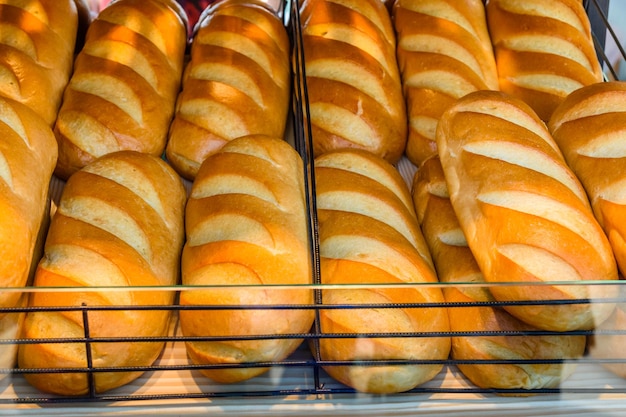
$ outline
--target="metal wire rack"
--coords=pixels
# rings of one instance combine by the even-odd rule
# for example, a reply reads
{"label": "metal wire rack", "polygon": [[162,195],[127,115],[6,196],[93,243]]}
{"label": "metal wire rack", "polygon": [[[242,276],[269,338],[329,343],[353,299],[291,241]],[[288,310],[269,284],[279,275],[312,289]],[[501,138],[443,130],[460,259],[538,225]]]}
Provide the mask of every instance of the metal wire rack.
{"label": "metal wire rack", "polygon": [[[420,303],[396,305],[321,305],[320,297],[319,257],[311,135],[304,116],[308,110],[301,28],[296,2],[286,1],[280,13],[291,37],[293,49],[293,129],[294,145],[305,161],[304,170],[309,217],[310,252],[314,279],[309,288],[316,293],[316,303],[312,305],[289,304],[266,306],[253,305],[232,307],[218,306],[89,306],[45,308],[21,307],[0,309],[1,314],[21,314],[36,311],[73,311],[82,314],[85,331],[83,337],[45,340],[0,339],[0,351],[29,343],[78,343],[86,346],[85,367],[44,369],[0,369],[0,405],[15,406],[27,404],[45,405],[86,403],[171,402],[225,398],[243,399],[256,398],[293,398],[319,401],[362,398],[356,391],[335,381],[324,371],[325,367],[347,365],[442,365],[444,370],[438,378],[395,397],[404,399],[429,398],[433,395],[447,395],[451,398],[490,395],[568,395],[597,396],[605,394],[615,395],[626,403],[626,381],[607,372],[602,365],[626,363],[624,358],[597,359],[586,356],[568,360],[560,358],[535,360],[397,360],[348,362],[324,361],[318,354],[318,343],[323,338],[470,337],[493,336],[494,332],[481,332],[330,334],[321,332],[318,314],[324,309],[351,309],[355,311],[366,308],[458,308],[540,303],[536,301],[509,303],[482,302],[457,304],[450,303],[438,304]],[[258,335],[243,337],[184,337],[178,326],[177,318],[180,311],[194,309],[217,310],[236,309],[259,310],[268,309],[279,310],[314,309],[317,316],[313,327],[308,333],[280,335]],[[564,364],[570,362],[576,364],[581,370],[559,387],[533,390],[507,389],[481,389],[469,384],[455,368],[460,364],[476,364],[494,366],[513,364]],[[285,361],[241,364],[193,365],[185,355],[185,342],[194,340],[213,341],[276,338],[303,339],[302,346]],[[100,311],[132,310],[165,310],[171,313],[170,333],[164,337],[94,337],[90,332],[90,316]],[[96,343],[129,343],[164,342],[163,354],[153,365],[142,367],[96,367],[90,355],[90,346]],[[89,389],[85,395],[70,397],[55,396],[38,392],[27,384],[23,378],[30,373],[80,373],[88,375]],[[626,59],[626,55],[608,20],[608,0],[585,0],[585,6],[591,20],[599,58],[607,70],[607,77],[617,77],[617,72],[603,53],[607,36],[613,37]],[[266,375],[240,384],[228,385],[215,383],[198,374],[202,369],[253,367],[271,368]],[[95,392],[94,375],[104,372],[129,372],[141,372],[142,376],[130,386],[103,393]],[[613,299],[565,301],[561,300],[543,301],[542,304],[587,303],[600,302],[625,303],[626,297],[620,295]],[[497,332],[498,336],[523,337],[552,334],[545,331]],[[171,287],[167,288],[144,288],[143,291],[194,291],[194,288]],[[593,336],[594,330],[559,333],[564,336]],[[284,287],[266,288],[266,290],[283,291]],[[618,288],[622,291],[623,283],[615,283]],[[626,331],[612,334],[626,335]]]}

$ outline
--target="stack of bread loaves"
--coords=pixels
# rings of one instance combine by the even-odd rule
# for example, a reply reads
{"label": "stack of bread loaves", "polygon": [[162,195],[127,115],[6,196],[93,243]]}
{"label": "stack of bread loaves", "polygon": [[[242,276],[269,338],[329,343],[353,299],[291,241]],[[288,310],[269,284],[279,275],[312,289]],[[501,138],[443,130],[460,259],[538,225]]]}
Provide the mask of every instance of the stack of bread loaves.
{"label": "stack of bread loaves", "polygon": [[[555,140],[563,152],[566,160],[581,181],[589,197],[596,217],[607,235],[622,276],[626,276],[626,193],[626,83],[614,81],[586,86],[568,95],[562,103],[557,107],[550,120],[548,126]],[[624,336],[599,333],[594,338],[590,351],[595,356],[607,359],[624,358]],[[600,329],[609,332],[626,330],[626,305],[620,304],[611,317],[600,325]],[[606,363],[606,367],[626,378],[626,365]]]}
{"label": "stack of bread loaves", "polygon": [[407,119],[396,55],[396,41],[389,13],[383,2],[379,0],[305,0],[301,6],[302,35],[310,120],[315,155],[320,155],[330,150],[348,147],[368,150],[392,163],[397,163],[405,150],[407,130]]}
{"label": "stack of bread loaves", "polygon": [[409,131],[405,154],[410,161],[417,166],[423,161],[436,153],[435,131],[439,117],[455,100],[472,91],[499,88],[496,66],[491,42],[487,28],[483,0],[454,1],[450,0],[424,1],[420,0],[397,0],[393,5],[393,20],[397,36],[397,57],[400,68],[409,121]]}
{"label": "stack of bread loaves", "polygon": [[166,151],[168,160],[182,176],[190,180],[195,177],[202,162],[229,141],[237,137],[258,134],[276,137],[284,137],[290,100],[289,41],[286,30],[281,20],[261,2],[242,0],[223,0],[205,9],[195,29],[191,47],[189,64],[185,72]]}
{"label": "stack of bread loaves", "polygon": [[[339,381],[360,391],[376,393],[389,393],[406,391],[432,379],[443,368],[442,364],[423,365],[415,364],[376,364],[376,361],[442,361],[448,358],[450,347],[450,337],[415,337],[410,334],[438,333],[450,331],[447,310],[438,306],[418,307],[402,307],[402,304],[436,304],[444,302],[440,288],[405,285],[401,284],[436,283],[437,279],[431,257],[419,227],[407,185],[394,167],[382,158],[364,150],[346,149],[329,152],[315,158],[315,168],[322,284],[331,286],[354,285],[358,287],[345,289],[331,288],[322,290],[321,305],[352,306],[352,308],[320,309],[320,329],[319,352],[322,360],[331,362],[324,367],[330,375]],[[363,365],[335,365],[331,361],[374,361]],[[346,336],[341,338],[324,337],[328,334],[338,334]],[[373,309],[372,304],[382,306]],[[364,304],[369,307],[359,309]]]}
{"label": "stack of bread loaves", "polygon": [[76,58],[72,75],[63,95],[63,100],[54,128],[59,146],[59,158],[55,174],[64,179],[100,156],[120,150],[133,150],[157,156],[161,155],[166,145],[167,135],[180,85],[184,54],[187,42],[186,15],[175,0],[118,0],[103,9],[88,27],[84,46]]}
{"label": "stack of bread loaves", "polygon": [[[533,389],[554,388],[571,375],[577,366],[571,361],[583,356],[586,345],[586,337],[582,335],[558,334],[528,336],[527,333],[539,330],[512,316],[500,307],[490,306],[495,300],[486,286],[472,285],[486,282],[477,264],[461,229],[450,201],[442,168],[438,156],[426,160],[420,167],[413,179],[413,198],[419,221],[432,255],[440,281],[449,284],[443,289],[446,302],[453,304],[467,303],[467,307],[448,308],[452,332],[466,333],[479,332],[491,333],[469,337],[452,337],[451,358],[460,361],[458,366],[461,372],[478,387],[490,389],[525,390],[516,392],[523,394]],[[511,361],[511,363],[479,363],[484,360]],[[534,363],[530,361],[547,361],[544,363]],[[470,304],[477,303],[486,303],[482,306]],[[463,362],[476,360],[476,364]],[[506,332],[518,334],[506,336]]]}
{"label": "stack of bread loaves", "polygon": [[[134,151],[118,151],[99,158],[71,176],[65,187],[57,210],[52,219],[44,248],[44,255],[37,267],[34,285],[38,287],[75,287],[75,292],[40,291],[32,294],[30,305],[36,307],[76,307],[70,310],[32,311],[26,315],[23,334],[24,339],[55,339],[92,337],[120,339],[108,342],[82,343],[28,343],[20,345],[18,363],[21,368],[30,369],[105,367],[147,367],[158,357],[164,345],[163,341],[147,342],[127,342],[124,337],[161,337],[166,336],[170,322],[168,309],[140,310],[132,307],[151,306],[167,306],[173,303],[174,292],[166,289],[140,291],[122,290],[126,287],[147,287],[172,286],[178,282],[180,254],[183,242],[183,212],[186,196],[180,176],[160,158]],[[44,373],[40,371],[24,375],[32,385],[43,391],[64,395],[87,394],[91,386],[88,373]],[[96,392],[102,392],[122,385],[138,377],[142,371],[114,372],[96,372],[92,374]],[[83,306],[126,306],[121,310],[90,310],[85,317],[78,307]],[[91,291],[89,287],[118,287],[120,291],[102,289]]]}

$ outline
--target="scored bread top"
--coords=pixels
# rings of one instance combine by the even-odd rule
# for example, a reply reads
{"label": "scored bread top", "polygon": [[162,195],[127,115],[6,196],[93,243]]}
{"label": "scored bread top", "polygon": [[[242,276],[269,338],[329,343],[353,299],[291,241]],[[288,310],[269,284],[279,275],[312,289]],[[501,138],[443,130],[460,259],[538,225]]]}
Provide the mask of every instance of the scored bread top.
{"label": "scored bread top", "polygon": [[586,86],[570,94],[554,112],[548,126],[555,140],[561,148],[568,163],[583,184],[591,202],[596,217],[605,230],[610,242],[622,275],[626,275],[626,187],[626,82],[613,81]]}
{"label": "scored bread top", "polygon": [[547,122],[555,108],[568,94],[577,89],[603,80],[603,74],[595,51],[589,18],[580,0],[561,0],[548,2],[540,0],[491,0],[486,5],[488,25],[495,53],[500,82],[500,89],[523,100],[531,106],[541,119]]}
{"label": "scored bread top", "polygon": [[437,122],[444,110],[458,98],[470,92],[485,89],[499,89],[496,65],[491,42],[487,28],[484,5],[481,0],[461,1],[439,0],[420,1],[412,0],[399,0],[393,4],[393,20],[397,36],[397,56],[402,76],[402,82],[409,120],[409,132],[405,155],[416,166],[436,153],[435,131]]}
{"label": "scored bread top", "polygon": [[[21,287],[27,284],[32,263],[36,263],[35,248],[40,231],[47,223],[44,218],[48,211],[49,204],[48,193],[49,185],[57,156],[57,147],[50,126],[37,114],[25,104],[8,98],[0,98],[0,183],[0,250],[2,254],[0,261],[0,287]],[[20,293],[0,292],[0,306],[9,307],[14,305],[19,297]]]}
{"label": "scored bread top", "polygon": [[[568,166],[545,125],[525,103],[504,93],[492,91],[469,93],[444,113],[437,129],[437,141],[451,200],[467,240],[487,281],[522,282],[543,282],[613,280],[617,278],[615,261],[607,239],[593,215],[582,185]],[[599,302],[596,310],[581,306],[579,315],[571,313],[525,316],[533,325],[555,329],[589,327],[605,318],[613,307]],[[526,297],[531,299],[568,298],[587,298],[589,290],[605,297],[604,287],[571,286],[563,287],[555,286],[535,288],[531,286],[492,289],[496,297],[511,299]]]}
{"label": "scored bread top", "polygon": [[393,163],[399,160],[405,148],[407,129],[406,113],[395,49],[395,36],[389,12],[381,1],[309,0],[301,5],[301,13],[306,76],[314,150],[316,157],[333,149],[352,148],[365,149]]}
{"label": "scored bread top", "polygon": [[237,0],[220,1],[205,10],[195,29],[190,52],[190,60],[183,77],[183,83],[170,133],[166,151],[169,161],[180,174],[190,180],[194,179],[202,162],[209,156],[215,153],[227,142],[238,137],[257,134],[279,137],[284,136],[289,106],[290,80],[289,53],[289,41],[285,27],[280,19],[260,3]]}

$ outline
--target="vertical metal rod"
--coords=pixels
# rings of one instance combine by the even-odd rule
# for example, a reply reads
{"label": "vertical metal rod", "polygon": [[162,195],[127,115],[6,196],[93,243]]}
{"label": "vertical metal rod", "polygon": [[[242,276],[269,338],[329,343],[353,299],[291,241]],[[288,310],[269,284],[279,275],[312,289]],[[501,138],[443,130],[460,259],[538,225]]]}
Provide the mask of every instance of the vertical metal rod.
{"label": "vertical metal rod", "polygon": [[88,309],[85,303],[82,303],[82,314],[84,331],[85,343],[86,354],[87,368],[88,371],[86,375],[87,377],[88,389],[89,397],[94,399],[96,395],[95,378],[93,371],[93,361],[91,347],[89,323],[88,314]]}
{"label": "vertical metal rod", "polygon": [[[293,36],[293,66],[295,95],[294,112],[299,123],[295,123],[295,140],[300,146],[300,150],[304,163],[307,206],[309,210],[309,230],[311,246],[311,258],[313,278],[313,283],[317,285],[321,283],[319,243],[319,233],[317,217],[314,164],[313,141],[310,124],[310,114],[306,81],[303,44],[300,21],[298,0],[290,0],[290,23]],[[319,393],[322,387],[320,376],[320,368],[318,364],[321,359],[319,353],[319,340],[321,332],[319,309],[315,309],[315,316],[313,329],[314,333],[311,342],[315,365],[313,370],[314,374],[315,391]],[[317,287],[314,291],[314,298],[316,306],[322,304],[321,290]]]}

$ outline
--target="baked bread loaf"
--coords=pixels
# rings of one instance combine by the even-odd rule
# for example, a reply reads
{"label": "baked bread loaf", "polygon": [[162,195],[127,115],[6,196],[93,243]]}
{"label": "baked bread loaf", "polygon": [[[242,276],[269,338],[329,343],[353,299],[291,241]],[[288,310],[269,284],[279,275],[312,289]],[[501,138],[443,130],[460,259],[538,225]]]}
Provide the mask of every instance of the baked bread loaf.
{"label": "baked bread loaf", "polygon": [[168,160],[182,176],[190,180],[195,177],[202,162],[229,141],[237,137],[258,134],[282,138],[285,132],[290,101],[290,45],[287,32],[281,19],[260,2],[241,0],[225,0],[205,9],[195,29],[190,54],[190,62],[186,68],[166,151]]}
{"label": "baked bread loaf", "polygon": [[405,149],[408,129],[405,103],[402,93],[400,76],[396,56],[396,39],[390,16],[385,4],[379,0],[305,0],[301,6],[300,15],[308,97],[309,111],[305,116],[310,118],[311,130],[314,154],[318,156],[330,150],[346,148],[365,149],[393,164],[399,160]]}
{"label": "baked bread loaf", "polygon": [[[37,263],[41,255],[38,244],[45,237],[50,204],[48,193],[50,183],[57,157],[57,146],[51,127],[36,113],[25,104],[8,98],[0,97],[0,254],[0,288],[24,287],[32,276],[31,266]],[[14,307],[21,295],[21,292],[0,291],[0,307]]]}
{"label": "baked bread loaf", "polygon": [[[576,368],[575,362],[567,361],[582,357],[586,346],[586,336],[562,334],[528,336],[523,333],[537,331],[535,327],[529,325],[511,315],[499,306],[473,306],[448,308],[451,332],[484,332],[484,335],[452,337],[451,359],[461,361],[457,367],[476,386],[486,389],[520,389],[527,390],[558,387],[560,383],[570,376]],[[440,282],[448,284],[443,290],[445,301],[452,304],[475,303],[496,303],[487,286],[478,286],[485,281],[463,234],[449,199],[444,174],[438,157],[434,156],[423,162],[413,179],[413,199],[420,224],[434,261]],[[520,362],[508,364],[481,364],[482,360],[509,360]],[[567,360],[562,363],[529,363],[537,360]],[[501,332],[518,332],[519,336],[498,335]],[[473,365],[462,361],[478,361]],[[473,286],[466,283],[478,284]]]}
{"label": "baked bread loaf", "polygon": [[[322,289],[322,305],[347,305],[351,307],[319,310],[320,327],[322,335],[319,341],[319,355],[325,361],[441,360],[442,364],[423,365],[419,364],[325,365],[325,371],[338,381],[362,392],[389,393],[406,391],[430,380],[440,372],[450,352],[450,337],[409,337],[411,333],[449,332],[447,309],[436,307],[418,308],[401,306],[407,303],[443,303],[443,296],[440,288],[413,286],[404,284],[437,282],[431,258],[417,221],[408,187],[394,167],[383,159],[366,151],[357,149],[342,149],[327,153],[315,159],[315,170],[320,252],[321,280],[324,285],[353,284],[359,288],[336,289]],[[397,305],[392,308],[358,308],[359,304],[374,304]],[[349,337],[325,338],[324,334],[344,334]],[[390,337],[367,337],[372,333],[379,333]]]}
{"label": "baked bread loaf", "polygon": [[88,28],[84,45],[76,59],[73,73],[65,91],[54,129],[59,146],[59,158],[55,174],[65,180],[72,174],[100,156],[122,150],[133,150],[157,156],[163,154],[181,80],[184,54],[187,42],[186,16],[180,5],[174,0],[117,0],[101,11]]}
{"label": "baked bread loaf", "polygon": [[409,123],[408,139],[405,154],[414,165],[418,166],[427,158],[437,153],[435,135],[437,122],[442,113],[460,97],[470,92],[488,89],[499,90],[497,70],[491,42],[487,28],[484,5],[482,0],[436,0],[432,1],[410,0],[396,0],[393,6],[393,20],[397,38],[397,55],[407,107]]}
{"label": "baked bread loaf", "polygon": [[[494,286],[489,289],[498,301],[525,302],[540,301],[540,304],[509,305],[505,307],[511,314],[540,329],[559,331],[591,328],[607,319],[615,305],[602,299],[614,297],[612,287],[579,284],[583,281],[617,280],[617,269],[609,242],[594,216],[582,185],[568,166],[545,125],[525,103],[504,93],[493,91],[480,91],[466,95],[444,113],[437,127],[437,145],[453,207],[468,243],[487,282],[507,282],[521,285]],[[566,300],[561,304],[550,304],[549,300]],[[597,302],[587,304],[589,297]]]}
{"label": "baked bread loaf", "polygon": [[[302,158],[284,139],[255,135],[233,139],[204,161],[193,183],[186,210],[187,241],[182,253],[182,281],[185,286],[228,286],[224,288],[192,289],[181,290],[180,305],[207,306],[211,309],[180,310],[180,325],[184,336],[207,339],[186,342],[187,352],[193,363],[219,367],[200,370],[204,375],[218,382],[229,383],[244,381],[265,372],[268,368],[240,366],[246,362],[280,361],[288,357],[301,343],[302,339],[281,336],[310,332],[314,316],[313,309],[276,309],[275,305],[309,305],[313,303],[313,291],[309,288],[270,288],[274,286],[309,285],[312,280],[304,189]],[[245,337],[275,335],[271,338],[261,337],[249,341]],[[253,309],[233,308],[247,305],[258,307]]]}
{"label": "baked bread loaf", "polygon": [[626,197],[626,82],[614,81],[599,83],[584,87],[568,95],[554,113],[547,126],[562,151],[567,162],[584,186],[597,219],[602,226],[609,239],[619,268],[623,276],[626,276]]}
{"label": "baked bread loaf", "polygon": [[0,95],[20,102],[31,108],[51,126],[54,124],[63,93],[71,75],[79,21],[75,0],[56,0],[52,1],[34,0],[29,1],[17,0],[3,0],[0,6],[0,24],[2,28],[0,32]]}
{"label": "baked bread loaf", "polygon": [[[160,337],[167,335],[171,312],[166,309],[135,309],[142,306],[168,306],[174,303],[174,291],[159,288],[136,290],[132,288],[172,286],[178,283],[180,255],[184,236],[183,213],[186,196],[180,177],[161,158],[133,151],[120,151],[103,156],[74,174],[66,183],[59,205],[52,219],[45,246],[45,253],[37,268],[34,285],[38,287],[73,287],[73,291],[32,292],[30,305],[36,307],[121,306],[125,309],[88,311],[89,337],[99,338]],[[17,364],[24,369],[86,368],[88,364],[85,343],[30,343],[20,345]],[[145,342],[119,340],[108,342],[90,343],[93,368],[150,366],[161,352],[164,345],[163,341]],[[62,311],[29,312],[25,319],[23,337],[29,339],[85,338],[85,331],[82,311]],[[89,392],[88,373],[37,373],[25,373],[26,381],[42,391],[62,395],[81,395]],[[141,371],[100,372],[94,371],[95,392],[103,392],[126,384],[141,375]],[[90,287],[115,287],[121,290],[89,290]]]}
{"label": "baked bread loaf", "polygon": [[489,0],[486,6],[488,26],[494,50],[499,77],[500,90],[523,100],[536,112],[541,119],[547,122],[555,108],[568,94],[577,89],[603,80],[603,74],[597,58],[591,33],[591,25],[581,0],[558,0],[554,1],[532,0]]}

